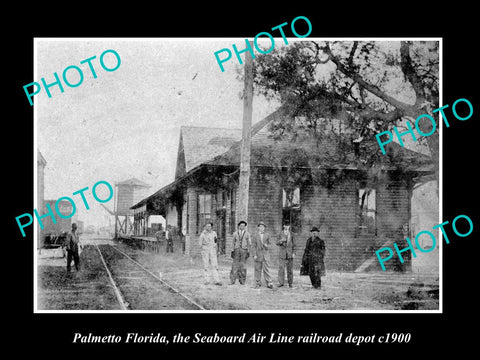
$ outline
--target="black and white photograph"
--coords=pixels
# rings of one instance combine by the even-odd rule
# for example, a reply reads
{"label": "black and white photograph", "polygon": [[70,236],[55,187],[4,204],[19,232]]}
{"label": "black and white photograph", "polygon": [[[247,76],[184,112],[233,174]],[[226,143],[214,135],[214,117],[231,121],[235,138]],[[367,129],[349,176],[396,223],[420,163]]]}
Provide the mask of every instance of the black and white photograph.
{"label": "black and white photograph", "polygon": [[439,133],[429,117],[416,122],[417,114],[430,114],[440,106],[441,38],[334,39],[262,36],[248,42],[241,38],[189,38],[185,39],[139,38],[43,38],[35,39],[35,79],[27,101],[35,101],[36,169],[36,311],[89,311],[354,312],[441,311],[440,235],[440,199]]}

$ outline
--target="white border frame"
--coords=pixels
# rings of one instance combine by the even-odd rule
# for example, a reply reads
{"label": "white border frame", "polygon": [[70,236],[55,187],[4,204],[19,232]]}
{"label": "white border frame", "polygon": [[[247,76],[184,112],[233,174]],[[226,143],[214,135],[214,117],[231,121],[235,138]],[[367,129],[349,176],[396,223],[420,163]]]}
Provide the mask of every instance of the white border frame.
{"label": "white border frame", "polygon": [[[146,314],[173,314],[177,313],[184,314],[236,314],[240,313],[267,314],[275,313],[280,314],[327,314],[331,313],[340,314],[372,314],[376,313],[403,314],[407,313],[414,314],[443,314],[443,234],[439,233],[439,309],[435,310],[311,310],[38,310],[37,287],[37,269],[38,265],[36,244],[38,240],[37,222],[33,220],[34,246],[34,314],[54,313],[58,314],[85,313],[102,314]],[[337,37],[320,38],[316,37],[297,38],[287,37],[288,40],[299,41],[439,41],[439,107],[443,106],[443,37]],[[189,40],[201,41],[205,40],[212,41],[225,41],[227,47],[231,46],[230,40],[244,42],[245,38],[217,38],[213,37],[195,38],[177,38],[173,37],[161,38],[88,38],[51,38],[34,38],[34,79],[38,79],[37,64],[37,42],[42,40],[55,41],[63,41],[67,40],[76,41],[104,41],[108,40],[123,41],[143,41],[147,40],[170,41],[184,41]],[[439,225],[442,221],[443,215],[443,122],[439,123]],[[34,208],[37,209],[37,183],[38,179],[37,172],[37,135],[38,127],[37,108],[34,103],[34,199]],[[280,37],[274,37],[276,39],[283,39]],[[246,39],[253,40],[253,38]]]}

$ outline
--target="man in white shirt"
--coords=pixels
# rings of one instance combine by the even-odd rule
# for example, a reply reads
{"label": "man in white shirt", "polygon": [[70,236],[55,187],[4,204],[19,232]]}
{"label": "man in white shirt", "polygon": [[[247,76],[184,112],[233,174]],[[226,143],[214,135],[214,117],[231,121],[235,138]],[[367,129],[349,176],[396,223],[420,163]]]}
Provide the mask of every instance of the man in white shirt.
{"label": "man in white shirt", "polygon": [[221,286],[222,284],[220,281],[218,272],[217,249],[217,236],[216,232],[212,230],[213,223],[207,223],[204,230],[201,234],[199,238],[199,245],[201,249],[201,254],[203,262],[204,273],[205,281],[205,285],[209,285],[210,280],[209,267],[211,270],[211,274],[213,278],[215,285]]}

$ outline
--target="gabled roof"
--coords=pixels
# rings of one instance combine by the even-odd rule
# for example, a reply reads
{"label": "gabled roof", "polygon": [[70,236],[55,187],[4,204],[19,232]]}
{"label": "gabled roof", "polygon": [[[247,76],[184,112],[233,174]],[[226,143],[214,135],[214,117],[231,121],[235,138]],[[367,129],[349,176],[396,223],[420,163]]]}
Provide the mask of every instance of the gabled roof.
{"label": "gabled roof", "polygon": [[47,163],[44,157],[40,151],[40,150],[37,149],[37,163],[42,166],[45,166]]}
{"label": "gabled roof", "polygon": [[127,180],[121,182],[117,182],[116,185],[125,185],[137,187],[142,187],[147,188],[151,187],[151,186],[142,181],[134,177]]}
{"label": "gabled roof", "polygon": [[227,151],[235,142],[240,140],[242,135],[242,129],[213,128],[193,126],[181,126],[181,142],[185,159],[185,172],[188,172],[197,166]]}

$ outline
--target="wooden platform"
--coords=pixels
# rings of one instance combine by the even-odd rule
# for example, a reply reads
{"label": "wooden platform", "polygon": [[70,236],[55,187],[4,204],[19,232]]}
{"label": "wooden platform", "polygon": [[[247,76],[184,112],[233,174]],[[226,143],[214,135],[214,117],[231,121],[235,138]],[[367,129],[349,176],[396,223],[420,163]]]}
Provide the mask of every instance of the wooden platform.
{"label": "wooden platform", "polygon": [[155,252],[158,253],[161,247],[165,242],[161,240],[159,241],[155,238],[157,237],[138,236],[122,235],[118,235],[119,240],[124,241],[130,245],[137,246],[142,250],[145,251]]}

